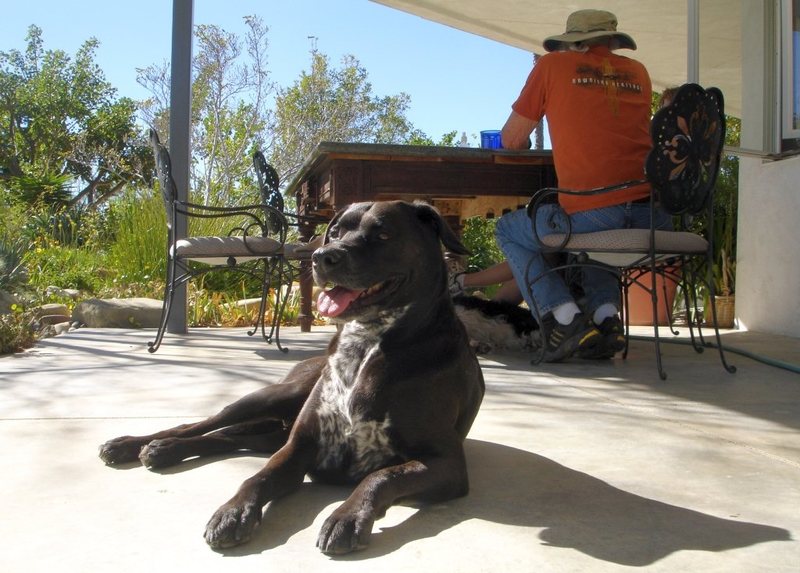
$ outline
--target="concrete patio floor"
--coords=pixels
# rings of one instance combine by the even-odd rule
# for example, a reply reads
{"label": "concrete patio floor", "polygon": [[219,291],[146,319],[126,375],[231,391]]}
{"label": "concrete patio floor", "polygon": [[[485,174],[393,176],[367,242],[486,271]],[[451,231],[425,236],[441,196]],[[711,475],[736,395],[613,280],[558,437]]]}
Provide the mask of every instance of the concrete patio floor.
{"label": "concrete patio floor", "polygon": [[[193,330],[186,336],[168,335],[158,354],[150,355],[144,346],[153,331],[88,329],[45,340],[25,353],[0,358],[0,444],[2,504],[0,570],[5,573],[53,572],[269,571],[572,572],[585,571],[800,572],[800,374],[735,354],[728,355],[739,371],[731,376],[722,370],[715,350],[698,355],[686,346],[664,345],[666,383],[656,376],[651,342],[635,341],[628,359],[602,363],[581,361],[533,367],[523,354],[492,354],[481,359],[488,387],[483,406],[466,444],[472,491],[467,497],[434,506],[395,506],[375,526],[370,548],[348,557],[330,558],[313,547],[322,520],[348,495],[349,489],[307,483],[296,493],[267,507],[260,531],[248,545],[217,553],[206,546],[201,535],[208,518],[266,459],[247,455],[189,462],[168,471],[152,472],[135,465],[112,470],[97,458],[97,445],[117,435],[144,433],[204,417],[259,385],[276,381],[297,361],[321,352],[333,330],[319,327],[309,334],[288,327],[282,332],[288,355],[239,329]],[[798,340],[743,332],[728,332],[724,345],[800,365]]]}

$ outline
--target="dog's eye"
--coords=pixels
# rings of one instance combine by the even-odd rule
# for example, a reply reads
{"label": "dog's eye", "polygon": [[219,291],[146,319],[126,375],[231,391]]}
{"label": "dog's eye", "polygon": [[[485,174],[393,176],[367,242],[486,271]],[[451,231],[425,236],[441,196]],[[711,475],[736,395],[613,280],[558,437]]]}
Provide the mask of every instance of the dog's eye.
{"label": "dog's eye", "polygon": [[383,241],[385,241],[389,239],[390,238],[389,234],[385,232],[382,232],[378,234],[378,238]]}
{"label": "dog's eye", "polygon": [[328,230],[328,238],[331,239],[337,239],[339,235],[339,231],[338,227],[334,227]]}

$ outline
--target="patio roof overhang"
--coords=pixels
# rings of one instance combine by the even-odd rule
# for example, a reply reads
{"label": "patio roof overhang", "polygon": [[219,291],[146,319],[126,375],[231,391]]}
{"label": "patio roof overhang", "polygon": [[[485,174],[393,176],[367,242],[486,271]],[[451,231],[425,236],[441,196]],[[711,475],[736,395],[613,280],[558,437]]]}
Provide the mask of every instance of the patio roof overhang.
{"label": "patio roof overhang", "polygon": [[[568,14],[576,10],[587,8],[602,8],[614,12],[619,21],[619,29],[633,36],[639,48],[630,54],[647,66],[657,92],[668,86],[680,85],[692,77],[691,62],[702,60],[702,75],[698,78],[702,84],[720,87],[726,95],[726,111],[739,117],[741,85],[740,60],[740,30],[730,28],[740,23],[740,3],[723,0],[644,2],[640,0],[606,0],[600,4],[595,0],[581,0],[561,3],[550,0],[500,0],[489,2],[485,0],[371,0],[377,3],[421,17],[425,19],[535,53],[544,54],[543,42],[546,37],[563,32]],[[702,53],[694,43],[689,28],[702,18]]]}

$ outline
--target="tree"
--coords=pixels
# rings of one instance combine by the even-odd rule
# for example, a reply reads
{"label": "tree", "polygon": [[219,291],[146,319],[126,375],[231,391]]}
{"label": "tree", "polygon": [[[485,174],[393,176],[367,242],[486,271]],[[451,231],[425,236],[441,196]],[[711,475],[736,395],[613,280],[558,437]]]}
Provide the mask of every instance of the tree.
{"label": "tree", "polygon": [[[354,142],[400,143],[431,141],[424,134],[414,128],[405,115],[411,101],[407,93],[380,97],[373,93],[367,72],[354,56],[346,56],[339,68],[331,66],[328,57],[314,49],[311,53],[311,70],[302,72],[299,79],[289,88],[279,88],[271,81],[267,67],[268,29],[257,16],[245,17],[248,30],[243,42],[235,35],[213,25],[199,25],[195,30],[198,48],[193,64],[192,105],[192,142],[190,188],[204,202],[220,204],[243,199],[242,195],[255,192],[251,160],[252,152],[259,148],[278,171],[282,181],[290,181],[316,144],[324,140]],[[142,107],[145,121],[157,129],[165,140],[168,132],[169,88],[170,77],[169,66],[165,63],[138,70],[138,81],[153,95]]]}
{"label": "tree", "polygon": [[[145,148],[135,129],[135,103],[127,98],[116,99],[116,91],[105,79],[103,72],[93,60],[99,43],[93,38],[86,41],[72,58],[60,50],[45,50],[41,30],[35,26],[30,26],[25,53],[15,50],[0,53],[0,166],[0,182],[27,201],[62,204],[75,203],[85,197],[91,202],[102,200],[119,190],[127,182],[139,176],[143,172],[142,162],[146,160]],[[68,191],[70,181],[78,184],[78,192],[72,197]]]}
{"label": "tree", "polygon": [[[252,152],[263,147],[272,129],[271,97],[275,89],[269,78],[267,67],[268,30],[258,17],[246,17],[247,32],[243,43],[237,36],[214,25],[198,25],[195,30],[198,52],[193,62],[192,107],[192,143],[190,188],[201,197],[203,202],[217,204],[239,200],[242,194],[255,193],[252,171]],[[168,65],[164,63],[138,70],[138,81],[154,96],[143,104],[144,119],[167,139],[169,118],[170,75]]]}
{"label": "tree", "polygon": [[428,139],[412,125],[405,115],[410,103],[410,97],[406,94],[380,97],[373,94],[367,72],[354,56],[344,56],[341,68],[331,67],[328,57],[315,49],[311,53],[311,72],[301,72],[300,77],[291,87],[279,90],[275,103],[276,123],[270,159],[285,181],[291,179],[319,141],[390,143],[406,143],[415,138],[421,140]]}
{"label": "tree", "polygon": [[405,143],[409,145],[447,146],[453,147],[459,143],[456,140],[457,134],[456,130],[443,134],[438,142],[436,142],[420,130],[415,130],[410,135],[408,139]]}

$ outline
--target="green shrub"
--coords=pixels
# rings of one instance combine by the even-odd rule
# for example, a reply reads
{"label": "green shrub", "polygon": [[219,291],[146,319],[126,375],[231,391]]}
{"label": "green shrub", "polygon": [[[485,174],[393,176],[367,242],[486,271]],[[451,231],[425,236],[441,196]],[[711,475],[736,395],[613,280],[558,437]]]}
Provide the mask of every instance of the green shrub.
{"label": "green shrub", "polygon": [[109,252],[108,263],[114,270],[118,286],[150,282],[156,277],[163,279],[166,275],[166,216],[163,202],[160,196],[149,189],[129,191],[111,203],[107,217],[107,225],[113,229],[113,240],[108,248]]}
{"label": "green shrub", "polygon": [[[208,275],[190,283],[188,290],[188,302],[189,312],[187,317],[189,326],[215,326],[234,327],[251,326],[255,323],[258,313],[258,303],[245,307],[236,305],[239,299],[256,298],[244,290],[237,292],[219,292],[205,288],[203,281]],[[282,317],[282,325],[296,325],[300,310],[299,289],[290,289]],[[270,290],[265,311],[265,321],[268,326],[272,322],[275,310],[274,305],[274,291]]]}
{"label": "green shrub", "polygon": [[[80,210],[18,209],[16,204],[7,203],[18,216],[3,218],[0,236],[21,237],[18,245],[10,240],[0,241],[0,267],[17,269],[14,273],[0,273],[0,280],[23,282],[23,269],[27,268],[31,290],[37,303],[51,302],[45,294],[46,287],[52,285],[80,290],[86,296],[163,298],[166,269],[166,230],[165,211],[160,194],[149,189],[130,189],[114,199],[101,210]],[[262,279],[240,273],[215,271],[191,282],[189,288],[189,322],[191,326],[210,325],[236,326],[253,324],[257,309],[240,309],[233,304],[237,299],[258,297],[261,293]],[[190,235],[224,235],[236,224],[230,220],[209,219],[191,221]],[[297,300],[292,300],[285,315],[290,323],[294,322],[299,311]],[[273,309],[269,307],[267,311],[269,321]]]}
{"label": "green shrub", "polygon": [[494,234],[496,219],[486,219],[479,217],[465,219],[462,234],[462,241],[471,253],[468,258],[466,272],[475,272],[489,267],[504,260],[504,255],[497,245]]}
{"label": "green shrub", "polygon": [[222,271],[216,270],[206,274],[202,278],[204,286],[208,290],[233,293],[237,292],[242,294],[245,298],[260,296],[262,288],[263,278],[263,269],[255,275],[252,275],[238,271]]}
{"label": "green shrub", "polygon": [[21,351],[32,346],[35,342],[36,338],[35,333],[31,326],[33,319],[32,313],[14,309],[14,312],[6,314],[0,314],[0,355]]}
{"label": "green shrub", "polygon": [[96,248],[103,250],[108,243],[112,235],[106,220],[106,212],[90,209],[83,205],[76,205],[71,207],[33,206],[27,208],[24,222],[15,233],[24,238],[31,243],[44,241],[50,243],[76,247],[80,246]]}
{"label": "green shrub", "polygon": [[3,216],[0,216],[0,235],[12,240],[16,240],[22,237],[22,230],[30,214],[28,208],[24,205],[18,202],[12,200],[11,196],[0,187],[0,212]]}
{"label": "green shrub", "polygon": [[42,292],[47,286],[54,285],[63,288],[73,288],[92,294],[97,292],[112,273],[106,269],[103,254],[95,250],[79,247],[71,247],[54,244],[43,244],[30,250],[25,254],[24,262],[28,270],[30,286]]}
{"label": "green shrub", "polygon": [[77,246],[82,242],[79,236],[80,218],[80,211],[76,210],[73,214],[67,210],[47,208],[40,209],[32,208],[23,230],[25,237],[32,242],[38,240],[47,239],[49,243]]}

